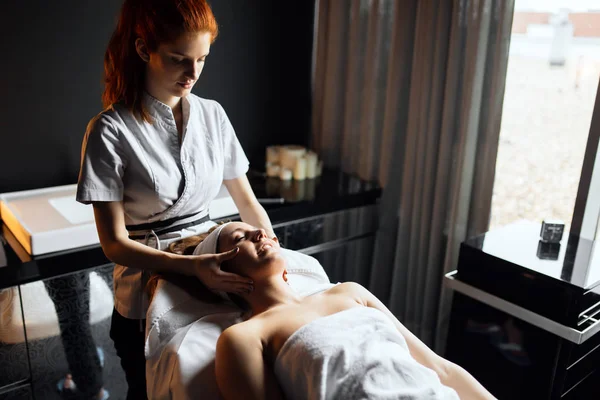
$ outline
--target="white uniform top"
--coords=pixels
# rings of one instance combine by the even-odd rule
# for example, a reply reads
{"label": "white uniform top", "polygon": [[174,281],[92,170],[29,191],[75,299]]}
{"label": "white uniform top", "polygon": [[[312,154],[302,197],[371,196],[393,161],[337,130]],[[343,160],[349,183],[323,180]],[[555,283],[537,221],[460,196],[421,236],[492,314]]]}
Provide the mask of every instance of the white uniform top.
{"label": "white uniform top", "polygon": [[[208,214],[208,205],[216,196],[224,180],[240,177],[248,171],[249,163],[224,110],[216,101],[204,99],[191,94],[182,99],[183,121],[183,138],[180,146],[177,128],[171,108],[146,93],[143,100],[154,121],[150,124],[139,120],[120,103],[96,116],[89,124],[83,141],[81,166],[77,191],[77,201],[86,204],[96,201],[123,201],[125,222],[130,231],[137,230],[134,225],[177,219],[172,225],[188,222]],[[125,317],[135,319],[144,319],[148,304],[144,289],[147,276],[141,270],[117,265],[114,272],[115,306],[118,312]],[[166,234],[152,243],[153,247],[164,249],[168,242],[207,230],[204,225]],[[145,244],[151,244],[146,236]]]}

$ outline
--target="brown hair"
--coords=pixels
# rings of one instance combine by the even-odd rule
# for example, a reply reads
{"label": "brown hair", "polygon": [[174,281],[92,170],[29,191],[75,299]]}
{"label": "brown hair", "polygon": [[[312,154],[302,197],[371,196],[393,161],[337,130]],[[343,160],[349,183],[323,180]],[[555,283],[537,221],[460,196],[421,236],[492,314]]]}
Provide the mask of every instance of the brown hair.
{"label": "brown hair", "polygon": [[122,6],[117,26],[111,37],[104,58],[104,71],[105,89],[102,97],[103,105],[107,108],[120,101],[135,115],[148,122],[152,121],[143,104],[143,92],[145,88],[145,64],[136,52],[135,43],[136,38],[142,38],[150,51],[155,51],[161,43],[172,41],[184,32],[207,32],[211,34],[211,43],[215,40],[218,34],[218,26],[211,9],[206,0],[125,0]]}
{"label": "brown hair", "polygon": [[[165,279],[175,284],[183,289],[193,296],[198,298],[198,294],[206,295],[207,299],[202,298],[203,301],[216,302],[220,297],[211,292],[199,279],[189,279],[189,277],[171,273],[161,272],[159,273],[153,273],[150,277],[146,285],[146,289],[150,302],[153,297],[160,279]],[[192,255],[195,248],[211,233],[216,229],[218,225],[210,228],[207,232],[181,239],[177,241],[170,243],[166,251],[172,253],[182,255]]]}
{"label": "brown hair", "polygon": [[[222,298],[210,290],[198,279],[191,279],[187,276],[177,274],[160,272],[162,273],[153,273],[150,277],[146,285],[146,289],[150,302],[153,297],[160,279],[164,279],[186,291],[189,295],[198,299],[203,302],[214,303],[223,302]],[[183,255],[192,255],[195,248],[211,233],[220,225],[227,223],[225,221],[210,228],[207,232],[178,240],[169,244],[166,251],[176,254]],[[235,294],[229,293],[228,296],[234,303],[244,311],[248,311],[249,307],[245,300],[241,297]]]}

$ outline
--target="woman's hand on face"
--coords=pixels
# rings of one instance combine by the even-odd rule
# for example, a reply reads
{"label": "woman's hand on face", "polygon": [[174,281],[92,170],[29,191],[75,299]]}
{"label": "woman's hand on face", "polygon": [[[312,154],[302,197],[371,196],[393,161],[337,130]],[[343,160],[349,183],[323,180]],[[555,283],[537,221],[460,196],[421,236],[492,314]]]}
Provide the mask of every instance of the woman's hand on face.
{"label": "woman's hand on face", "polygon": [[237,274],[226,272],[221,269],[221,263],[228,260],[233,259],[237,254],[240,248],[236,248],[223,253],[196,256],[196,261],[194,267],[194,274],[211,290],[240,294],[248,294],[253,291],[253,281],[249,278],[244,277]]}

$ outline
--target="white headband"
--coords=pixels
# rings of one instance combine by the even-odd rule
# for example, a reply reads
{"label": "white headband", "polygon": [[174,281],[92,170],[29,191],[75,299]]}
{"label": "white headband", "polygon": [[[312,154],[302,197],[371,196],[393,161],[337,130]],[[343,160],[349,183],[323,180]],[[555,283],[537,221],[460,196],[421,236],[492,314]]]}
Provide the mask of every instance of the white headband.
{"label": "white headband", "polygon": [[223,228],[229,224],[229,222],[217,226],[204,240],[197,245],[192,255],[212,254],[216,254],[217,252],[219,236]]}
{"label": "white headband", "polygon": [[[193,255],[213,254],[217,254],[218,243],[219,237],[222,230],[225,226],[229,224],[229,222],[217,226],[215,230],[210,233],[203,241],[198,244],[194,250]],[[226,292],[218,291],[210,289],[215,293],[224,299],[230,301],[230,299]]]}

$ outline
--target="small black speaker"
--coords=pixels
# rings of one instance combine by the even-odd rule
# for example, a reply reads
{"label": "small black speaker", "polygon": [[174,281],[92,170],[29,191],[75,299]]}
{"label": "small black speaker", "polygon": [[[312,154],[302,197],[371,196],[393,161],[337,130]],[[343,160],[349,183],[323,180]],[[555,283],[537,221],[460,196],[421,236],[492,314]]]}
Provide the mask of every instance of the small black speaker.
{"label": "small black speaker", "polygon": [[543,220],[541,228],[540,237],[541,241],[545,243],[559,243],[562,239],[565,225],[563,221],[559,220]]}

